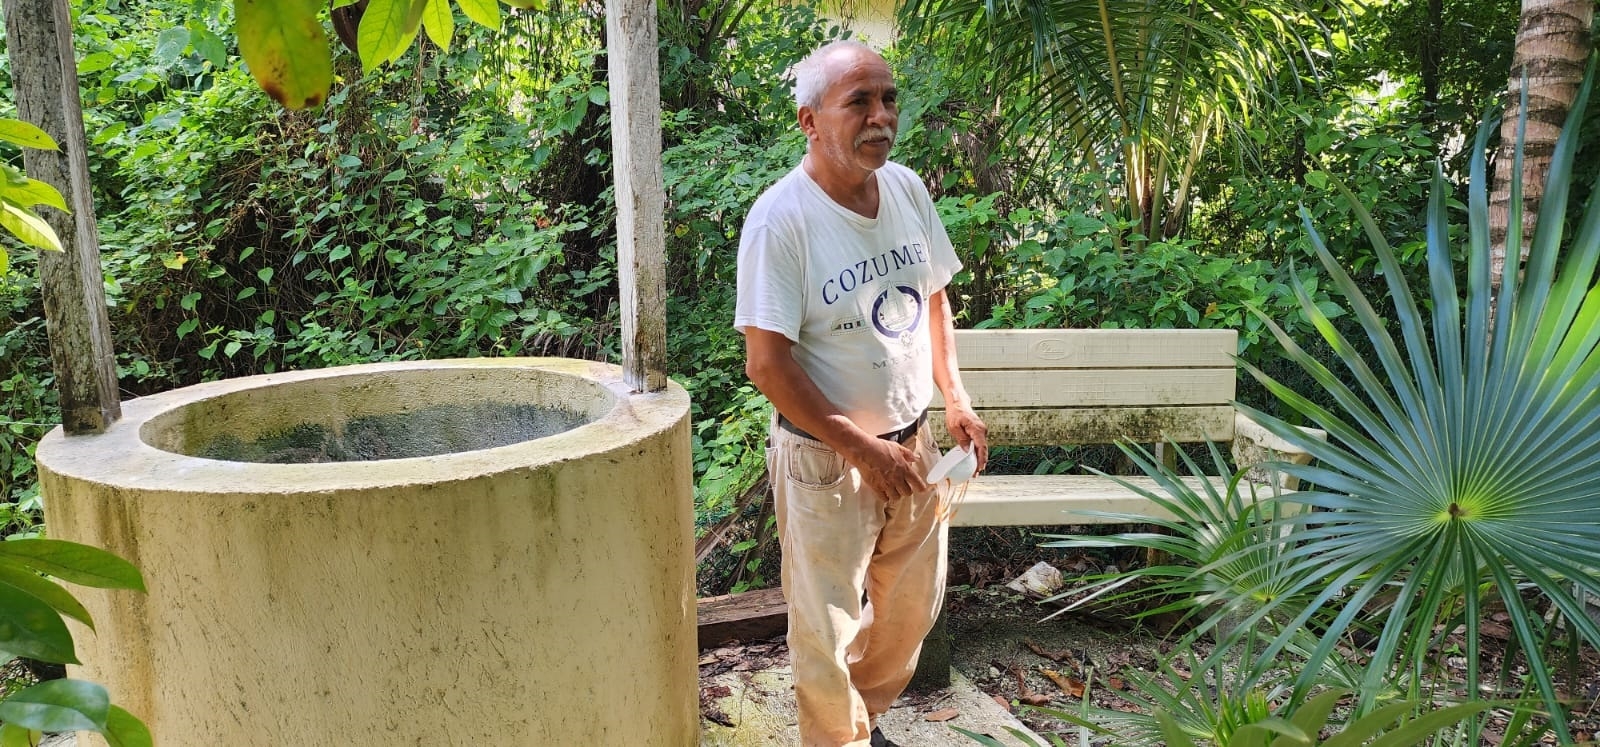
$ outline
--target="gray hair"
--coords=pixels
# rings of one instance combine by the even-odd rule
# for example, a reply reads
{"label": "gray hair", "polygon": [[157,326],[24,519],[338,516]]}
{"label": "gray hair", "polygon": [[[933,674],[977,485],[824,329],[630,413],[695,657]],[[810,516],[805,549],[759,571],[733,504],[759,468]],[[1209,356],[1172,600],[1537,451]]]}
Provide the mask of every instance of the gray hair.
{"label": "gray hair", "polygon": [[793,92],[797,107],[809,107],[815,109],[821,106],[823,94],[837,79],[837,68],[826,64],[829,57],[838,52],[847,49],[856,49],[876,53],[870,46],[852,39],[832,41],[817,49],[792,67],[791,72],[794,79]]}

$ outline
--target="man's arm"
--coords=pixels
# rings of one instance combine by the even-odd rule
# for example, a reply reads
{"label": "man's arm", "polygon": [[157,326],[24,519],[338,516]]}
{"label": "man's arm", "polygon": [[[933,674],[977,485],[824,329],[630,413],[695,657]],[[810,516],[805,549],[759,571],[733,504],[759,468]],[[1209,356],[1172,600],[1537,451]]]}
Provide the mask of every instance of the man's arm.
{"label": "man's arm", "polygon": [[987,464],[987,427],[976,414],[960,378],[957,358],[952,314],[946,291],[942,289],[930,297],[929,320],[932,343],[934,380],[944,398],[946,407],[946,425],[952,438],[961,446],[970,450],[975,447],[980,472]]}
{"label": "man's arm", "polygon": [[861,473],[868,485],[890,500],[906,497],[927,487],[927,483],[915,467],[916,453],[903,445],[881,439],[860,429],[833,405],[792,357],[793,342],[780,333],[749,326],[745,331],[747,355],[746,372],[750,380],[789,421],[834,449]]}

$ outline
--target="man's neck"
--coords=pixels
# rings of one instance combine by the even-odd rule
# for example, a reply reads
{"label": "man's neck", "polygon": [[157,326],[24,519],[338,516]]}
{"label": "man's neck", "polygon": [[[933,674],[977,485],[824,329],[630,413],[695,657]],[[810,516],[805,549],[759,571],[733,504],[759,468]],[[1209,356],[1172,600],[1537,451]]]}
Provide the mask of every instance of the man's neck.
{"label": "man's neck", "polygon": [[868,218],[877,218],[879,205],[879,190],[875,171],[843,171],[825,168],[822,161],[807,154],[801,163],[808,176],[834,201],[846,209]]}

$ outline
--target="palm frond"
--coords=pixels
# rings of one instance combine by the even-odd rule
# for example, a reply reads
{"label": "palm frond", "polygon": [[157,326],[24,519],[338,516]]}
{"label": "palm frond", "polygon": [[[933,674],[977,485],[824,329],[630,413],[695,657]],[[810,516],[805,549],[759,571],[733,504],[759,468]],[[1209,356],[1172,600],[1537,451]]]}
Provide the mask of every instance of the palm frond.
{"label": "palm frond", "polygon": [[[1457,285],[1448,230],[1448,186],[1436,167],[1426,233],[1429,311],[1425,313],[1381,231],[1350,191],[1339,188],[1369,235],[1387,286],[1393,321],[1383,317],[1332,255],[1303,210],[1307,233],[1334,286],[1344,294],[1378,364],[1375,369],[1295,284],[1305,312],[1348,373],[1348,380],[1315,360],[1268,321],[1289,357],[1303,367],[1341,409],[1339,414],[1314,404],[1253,366],[1246,369],[1291,407],[1330,433],[1327,443],[1304,437],[1288,424],[1242,406],[1272,432],[1311,453],[1319,463],[1282,469],[1316,486],[1291,498],[1319,510],[1279,522],[1297,538],[1290,568],[1321,562],[1342,593],[1344,610],[1322,623],[1322,642],[1310,655],[1312,664],[1333,654],[1338,639],[1366,613],[1382,615],[1365,680],[1367,690],[1404,671],[1417,677],[1440,639],[1436,626],[1464,622],[1470,685],[1475,683],[1485,653],[1476,626],[1485,593],[1498,599],[1511,615],[1513,637],[1525,655],[1531,680],[1561,737],[1569,736],[1545,652],[1555,629],[1527,600],[1550,606],[1583,641],[1600,646],[1600,632],[1572,590],[1600,587],[1600,418],[1594,417],[1600,396],[1600,288],[1594,281],[1600,258],[1600,200],[1590,202],[1570,240],[1562,235],[1578,131],[1593,79],[1593,65],[1552,159],[1543,207],[1523,278],[1510,273],[1499,299],[1489,296],[1484,133],[1479,133],[1471,166],[1465,299]],[[1511,242],[1520,236],[1519,200],[1513,199]],[[1289,646],[1282,634],[1265,648],[1269,654]],[[1295,620],[1319,619],[1303,611]]]}

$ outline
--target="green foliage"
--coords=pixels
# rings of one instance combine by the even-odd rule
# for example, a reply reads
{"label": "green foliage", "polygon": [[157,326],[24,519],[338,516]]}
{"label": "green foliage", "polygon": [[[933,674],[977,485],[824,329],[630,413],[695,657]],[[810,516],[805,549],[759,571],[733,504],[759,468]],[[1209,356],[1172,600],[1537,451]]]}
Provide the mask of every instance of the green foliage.
{"label": "green foliage", "polygon": [[[70,617],[93,629],[93,621],[79,601],[46,575],[71,583],[98,588],[144,591],[143,577],[130,563],[102,550],[61,540],[13,539],[0,543],[0,661],[22,656],[59,664],[78,663],[72,638],[63,618]],[[41,732],[90,731],[104,735],[113,747],[147,747],[152,744],[151,734],[138,718],[111,703],[107,691],[97,683],[71,679],[49,680],[7,695],[0,703],[0,744],[37,744]]]}
{"label": "green foliage", "polygon": [[37,531],[41,509],[33,456],[35,443],[59,420],[58,393],[53,384],[50,359],[44,344],[44,325],[33,280],[26,273],[14,273],[0,279],[0,297],[10,301],[10,313],[0,319],[0,536],[31,535]]}
{"label": "green foliage", "polygon": [[[1257,371],[1273,392],[1330,432],[1330,442],[1313,444],[1278,421],[1263,419],[1265,426],[1315,455],[1320,465],[1284,468],[1320,487],[1294,499],[1323,510],[1292,522],[1303,541],[1302,554],[1316,556],[1331,589],[1344,590],[1343,604],[1357,610],[1380,598],[1381,627],[1365,682],[1424,671],[1427,653],[1444,631],[1464,620],[1468,682],[1477,682],[1484,653],[1475,622],[1487,602],[1503,603],[1529,671],[1527,685],[1539,694],[1560,737],[1570,739],[1548,658],[1558,621],[1590,645],[1600,644],[1600,628],[1588,618],[1573,589],[1600,594],[1595,526],[1600,518],[1600,483],[1595,475],[1592,389],[1570,386],[1600,371],[1593,321],[1600,308],[1594,270],[1600,255],[1600,208],[1591,202],[1570,242],[1564,242],[1563,221],[1580,121],[1592,82],[1592,71],[1552,158],[1540,224],[1521,286],[1514,280],[1494,299],[1487,282],[1488,213],[1484,158],[1487,125],[1474,152],[1467,238],[1469,262],[1464,300],[1459,295],[1446,221],[1448,188],[1437,173],[1428,218],[1429,307],[1421,308],[1403,278],[1399,258],[1354,195],[1346,193],[1379,257],[1395,308],[1395,326],[1385,322],[1327,249],[1310,223],[1306,225],[1326,269],[1348,299],[1375,351],[1376,371],[1330,323],[1308,310],[1350,376],[1340,378],[1280,333],[1283,347],[1341,405],[1337,411],[1317,406]],[[1327,627],[1311,661],[1328,658],[1355,615],[1343,615]],[[1520,210],[1513,207],[1511,227],[1520,225]],[[1514,202],[1522,185],[1513,181]],[[1300,611],[1291,625],[1309,617]]]}
{"label": "green foliage", "polygon": [[[1436,144],[1406,111],[1399,95],[1382,96],[1382,90],[1352,87],[1311,100],[1288,102],[1271,113],[1281,122],[1251,130],[1251,136],[1269,152],[1283,155],[1263,162],[1261,171],[1245,176],[1231,174],[1218,181],[1204,181],[1196,188],[1205,201],[1195,209],[1187,236],[1208,246],[1281,265],[1290,260],[1309,260],[1315,255],[1298,216],[1302,206],[1312,212],[1313,220],[1328,231],[1331,251],[1360,278],[1376,270],[1376,257],[1368,245],[1351,238],[1360,227],[1354,211],[1343,201],[1327,199],[1331,175],[1337,173],[1389,236],[1419,237],[1422,233],[1428,181],[1418,174],[1417,164],[1433,160]],[[1422,271],[1423,242],[1415,239],[1399,246],[1403,266]]]}
{"label": "green foliage", "polygon": [[[66,212],[68,208],[61,194],[52,186],[38,180],[29,178],[18,168],[0,162],[0,228],[28,246],[40,249],[62,251],[62,244],[54,229],[31,209],[42,204]],[[0,140],[21,147],[58,151],[57,145],[49,135],[32,124],[16,119],[0,118]],[[0,279],[8,273],[9,256],[4,247],[0,244]]]}
{"label": "green foliage", "polygon": [[[1268,331],[1251,309],[1267,310],[1293,322],[1299,317],[1287,267],[1234,253],[1213,251],[1192,240],[1151,241],[1140,252],[1118,252],[1110,228],[1096,216],[1073,212],[1054,218],[1021,208],[1002,218],[991,211],[992,199],[945,198],[938,205],[964,261],[972,254],[1001,242],[999,265],[1008,269],[1004,284],[995,288],[990,317],[973,321],[980,327],[1170,328],[1228,328],[1241,330],[1243,351],[1252,356]],[[999,224],[1015,238],[996,239],[980,229]],[[1316,278],[1302,271],[1303,281],[1316,294]],[[1324,312],[1337,313],[1324,299]]]}
{"label": "green foliage", "polygon": [[[234,7],[240,54],[261,89],[288,110],[319,106],[328,98],[333,79],[333,52],[322,24],[320,4],[306,0],[235,0]],[[448,0],[371,0],[363,5],[347,0],[334,5],[357,18],[356,45],[364,73],[370,73],[383,64],[396,61],[410,49],[423,27],[433,43],[448,53],[454,31],[454,16]],[[457,0],[457,5],[470,20],[489,29],[500,29],[502,16],[496,0]],[[505,0],[509,5],[522,8],[543,7],[543,0]]]}
{"label": "green foliage", "polygon": [[989,99],[997,111],[1000,137],[1035,139],[1048,155],[1043,168],[1067,166],[1102,177],[1104,215],[1144,238],[1163,239],[1180,233],[1193,178],[1214,139],[1245,143],[1244,128],[1279,92],[1315,75],[1322,38],[1341,21],[1349,3],[1274,3],[1128,1],[1112,0],[1090,3],[1043,0],[1000,4],[962,0],[919,0],[903,5],[899,15],[909,37],[925,45],[949,48],[956,67],[992,71]]}

